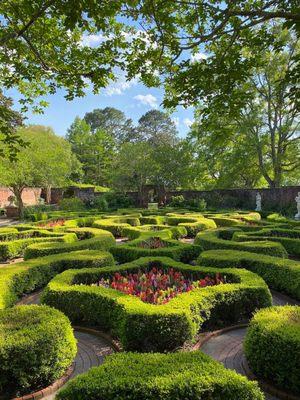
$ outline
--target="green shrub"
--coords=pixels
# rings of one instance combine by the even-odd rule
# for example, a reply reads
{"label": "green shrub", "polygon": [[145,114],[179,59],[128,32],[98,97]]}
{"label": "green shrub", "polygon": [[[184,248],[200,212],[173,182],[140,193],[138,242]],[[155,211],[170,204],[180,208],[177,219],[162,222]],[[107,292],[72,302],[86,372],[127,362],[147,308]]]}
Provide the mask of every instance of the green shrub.
{"label": "green shrub", "polygon": [[106,200],[108,204],[109,209],[118,210],[116,209],[132,207],[131,206],[133,205],[133,201],[132,198],[125,194],[123,193],[109,192],[104,195]]}
{"label": "green shrub", "polygon": [[201,352],[188,352],[184,353],[160,354],[150,354],[122,353],[113,355],[106,358],[105,362],[102,366],[94,368],[74,379],[56,395],[58,400],[80,400],[84,399],[95,400],[114,400],[118,399],[135,400],[174,400],[178,399],[201,400],[264,400],[263,395],[255,382],[251,382],[236,373],[225,368],[220,364]]}
{"label": "green shrub", "polygon": [[80,198],[76,197],[72,197],[70,198],[66,198],[62,199],[59,203],[59,206],[60,210],[67,211],[79,211],[84,210],[85,207],[83,202]]}
{"label": "green shrub", "polygon": [[171,207],[180,208],[184,207],[185,199],[183,195],[180,195],[176,196],[172,196],[169,204]]}
{"label": "green shrub", "polygon": [[[285,258],[287,257],[287,253],[283,246],[279,243],[264,240],[260,241],[254,241],[240,242],[232,240],[228,240],[229,238],[226,234],[232,235],[234,231],[232,228],[222,228],[214,230],[199,232],[197,235],[194,243],[202,246],[204,250],[212,250],[214,249],[219,250],[219,249],[247,251],[255,253],[267,254],[280,257]],[[226,239],[221,238],[226,236]]]}
{"label": "green shrub", "polygon": [[177,262],[169,258],[159,257],[150,257],[136,260],[130,263],[115,267],[96,269],[68,270],[57,276],[51,281],[43,292],[42,301],[62,311],[75,323],[97,326],[120,339],[125,349],[143,351],[162,351],[175,349],[194,336],[202,326],[220,326],[231,324],[251,316],[255,309],[271,305],[270,292],[262,279],[249,271],[234,269],[222,270],[221,275],[226,277],[228,283],[196,289],[178,296],[163,305],[156,305],[145,303],[136,296],[131,296],[107,287],[90,285],[97,282],[102,278],[106,279],[113,276],[117,272],[125,272],[134,273],[140,270],[146,271],[154,266],[161,268],[172,268],[196,280],[208,275],[215,275],[219,270],[215,268],[194,267]]}
{"label": "green shrub", "polygon": [[65,242],[61,245],[70,244],[78,239],[75,233],[62,233],[62,234],[46,231],[38,230],[40,231],[25,231],[21,232],[21,236],[28,235],[29,237],[21,239],[4,242],[0,242],[0,260],[6,260],[21,256],[26,252],[27,247],[34,244],[38,244],[47,246],[52,244],[54,246],[60,242]]}
{"label": "green shrub", "polygon": [[77,241],[72,243],[40,243],[29,245],[26,249],[24,255],[25,260],[32,258],[40,257],[48,255],[75,251],[88,249],[91,250],[108,250],[115,245],[115,240],[113,236],[110,232],[104,230],[98,229],[97,234],[93,237],[89,239]]}
{"label": "green shrub", "polygon": [[151,236],[144,239],[137,239],[127,244],[123,244],[122,246],[116,246],[110,250],[114,257],[119,263],[123,263],[135,260],[141,257],[157,256],[161,256],[173,258],[174,260],[181,261],[187,263],[197,258],[203,249],[198,245],[182,243],[176,240],[164,240],[160,239],[164,247],[154,248],[140,247],[144,244],[148,244],[146,242],[154,238],[160,238],[156,235]]}
{"label": "green shrub", "polygon": [[233,237],[234,240],[242,242],[247,241],[259,241],[268,240],[281,243],[282,245],[290,255],[299,256],[300,254],[300,230],[293,229],[267,228],[258,231],[252,232],[246,232],[242,233],[236,232]]}
{"label": "green shrub", "polygon": [[93,203],[93,208],[95,208],[100,211],[104,211],[102,212],[108,211],[109,207],[108,208],[108,203],[104,195],[102,195],[94,198]]}
{"label": "green shrub", "polygon": [[283,306],[279,307],[273,307],[262,310],[256,313],[250,323],[244,344],[245,353],[251,369],[255,373],[257,377],[273,383],[276,386],[282,389],[287,390],[299,395],[300,389],[300,307],[296,306]]}
{"label": "green shrub", "polygon": [[199,265],[212,266],[222,268],[226,268],[230,267],[237,268],[245,268],[257,274],[263,278],[270,288],[280,291],[300,300],[300,262],[287,259],[242,251],[226,250],[211,250],[202,252],[198,260]]}
{"label": "green shrub", "polygon": [[6,308],[12,306],[22,295],[33,291],[44,286],[57,274],[69,268],[74,268],[97,267],[113,265],[114,259],[110,253],[90,250],[85,251],[53,255],[46,257],[38,258],[6,266],[1,267],[0,280],[0,309]]}
{"label": "green shrub", "polygon": [[26,394],[32,390],[37,390],[46,386],[62,376],[65,371],[71,364],[76,354],[77,348],[72,328],[68,318],[59,311],[46,306],[28,305],[0,311],[0,392],[13,395]]}

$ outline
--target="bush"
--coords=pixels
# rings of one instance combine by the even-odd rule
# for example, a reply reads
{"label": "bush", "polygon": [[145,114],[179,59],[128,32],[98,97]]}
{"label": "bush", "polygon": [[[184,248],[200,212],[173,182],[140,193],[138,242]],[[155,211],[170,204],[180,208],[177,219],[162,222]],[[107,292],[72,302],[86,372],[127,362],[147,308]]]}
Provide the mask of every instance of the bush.
{"label": "bush", "polygon": [[95,208],[99,211],[104,211],[102,212],[108,211],[108,203],[106,199],[102,194],[101,196],[97,196],[93,201],[93,208]]}
{"label": "bush", "polygon": [[270,288],[280,291],[300,300],[300,262],[261,254],[257,254],[244,251],[224,250],[211,250],[202,252],[198,260],[198,264],[206,266],[212,266],[222,268],[226,268],[230,267],[237,268],[245,268],[257,274],[263,278]]}
{"label": "bush", "polygon": [[115,245],[115,240],[113,236],[110,232],[103,230],[99,229],[95,229],[93,237],[89,239],[77,241],[72,243],[40,243],[29,245],[26,249],[24,255],[25,260],[32,258],[40,257],[48,255],[75,251],[88,249],[91,250],[108,250]]}
{"label": "bush", "polygon": [[282,389],[287,390],[299,395],[300,393],[300,328],[300,307],[296,306],[284,306],[279,307],[273,307],[262,310],[256,313],[250,323],[244,344],[245,353],[251,369],[260,378],[273,383],[276,386]]}
{"label": "bush", "polygon": [[114,265],[114,260],[111,254],[107,252],[94,251],[89,250],[79,252],[67,253],[38,258],[6,266],[1,267],[0,282],[0,309],[6,308],[12,306],[22,295],[33,291],[44,286],[57,274],[69,268],[77,268],[96,267]]}
{"label": "bush", "polygon": [[80,198],[76,197],[73,197],[69,198],[65,198],[60,201],[59,206],[60,210],[67,211],[79,211],[84,210],[85,207],[83,202]]}
{"label": "bush", "polygon": [[106,358],[104,365],[94,368],[74,379],[56,395],[58,400],[80,400],[84,399],[95,400],[105,399],[110,400],[122,399],[131,400],[173,400],[177,399],[202,400],[217,400],[221,399],[232,400],[264,400],[263,395],[255,382],[251,382],[236,373],[225,368],[220,364],[201,352],[188,352],[184,353],[160,354],[150,354],[122,353],[113,355]]}
{"label": "bush", "polygon": [[117,267],[110,267],[99,269],[68,270],[57,276],[50,282],[44,291],[42,301],[62,311],[75,323],[93,325],[110,332],[119,338],[125,349],[141,351],[158,351],[173,350],[182,345],[187,340],[192,339],[202,326],[222,326],[234,323],[251,316],[255,309],[271,305],[271,297],[267,286],[260,277],[245,270],[232,269],[222,270],[221,275],[226,277],[228,284],[223,284],[196,289],[178,296],[163,305],[148,304],[136,297],[106,287],[90,285],[97,282],[102,278],[106,279],[113,276],[117,272],[136,272],[140,270],[147,270],[155,266],[161,268],[172,268],[196,280],[208,275],[214,275],[220,271],[215,268],[204,268],[194,267],[177,262],[169,258],[157,257],[139,259]]}
{"label": "bush", "polygon": [[177,196],[172,196],[170,202],[169,206],[176,208],[183,208],[185,203],[185,199],[183,195],[179,195]]}
{"label": "bush", "polygon": [[287,258],[287,253],[283,246],[279,243],[264,240],[260,241],[254,241],[240,242],[232,240],[228,240],[229,238],[227,235],[225,240],[222,238],[224,234],[228,233],[232,235],[234,231],[231,227],[228,229],[224,228],[214,230],[199,232],[196,237],[194,243],[202,246],[204,250],[222,249],[227,250],[238,250],[271,255],[284,258]]}
{"label": "bush", "polygon": [[107,192],[104,196],[108,204],[109,209],[116,210],[122,208],[127,208],[133,206],[133,202],[132,198],[127,195],[123,193],[109,192]]}
{"label": "bush", "polygon": [[68,318],[59,311],[46,306],[28,305],[0,311],[0,392],[4,392],[13,395],[17,395],[27,393],[32,390],[37,390],[46,386],[62,376],[75,357],[77,350],[72,328]]}

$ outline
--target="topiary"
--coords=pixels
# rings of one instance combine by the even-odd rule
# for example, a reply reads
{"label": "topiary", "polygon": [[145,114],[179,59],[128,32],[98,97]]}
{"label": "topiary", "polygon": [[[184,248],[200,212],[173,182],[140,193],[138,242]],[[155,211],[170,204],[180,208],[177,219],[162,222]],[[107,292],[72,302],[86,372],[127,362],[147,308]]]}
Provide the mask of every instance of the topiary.
{"label": "topiary", "polygon": [[71,325],[67,317],[59,311],[46,306],[30,305],[32,306],[20,306],[5,310],[0,311],[0,393],[15,395],[19,395],[40,389],[50,384],[57,379],[61,377],[71,364],[76,354],[76,342]]}

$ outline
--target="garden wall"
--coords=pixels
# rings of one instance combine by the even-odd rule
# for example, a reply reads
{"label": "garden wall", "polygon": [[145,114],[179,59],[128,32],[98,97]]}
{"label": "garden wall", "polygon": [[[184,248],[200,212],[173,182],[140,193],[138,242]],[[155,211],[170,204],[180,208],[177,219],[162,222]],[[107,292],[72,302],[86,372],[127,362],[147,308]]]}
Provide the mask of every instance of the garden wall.
{"label": "garden wall", "polygon": [[[23,190],[22,197],[23,201],[25,205],[33,205],[38,204],[38,199],[40,198],[41,194],[41,189],[39,188],[26,188]],[[10,189],[4,187],[0,187],[0,208],[2,208],[6,206],[10,203],[8,200],[9,197],[14,195]]]}

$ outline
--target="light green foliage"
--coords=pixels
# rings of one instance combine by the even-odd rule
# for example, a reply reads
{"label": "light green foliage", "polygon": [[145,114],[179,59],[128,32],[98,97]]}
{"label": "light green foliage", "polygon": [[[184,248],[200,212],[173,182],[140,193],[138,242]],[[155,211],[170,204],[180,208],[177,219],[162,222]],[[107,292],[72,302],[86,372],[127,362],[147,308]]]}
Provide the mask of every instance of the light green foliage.
{"label": "light green foliage", "polygon": [[104,365],[93,369],[69,383],[57,396],[57,400],[79,400],[88,396],[90,400],[96,400],[102,398],[110,400],[127,398],[131,400],[140,400],[141,398],[149,400],[173,400],[181,398],[187,398],[191,400],[219,400],[223,399],[230,400],[263,400],[264,396],[260,391],[256,383],[250,382],[243,377],[230,370],[226,370],[223,366],[201,352],[187,352],[185,353],[159,354],[149,354],[123,353],[114,355],[106,358]]}
{"label": "light green foliage", "polygon": [[270,305],[271,299],[268,288],[262,279],[249,271],[234,269],[221,270],[221,275],[226,277],[226,284],[198,288],[186,293],[182,293],[165,304],[157,305],[145,303],[140,299],[112,289],[99,286],[90,286],[102,278],[111,277],[117,272],[130,272],[134,273],[140,270],[146,271],[154,266],[161,268],[172,268],[190,276],[192,273],[193,279],[200,279],[207,275],[216,274],[219,270],[215,268],[209,268],[195,267],[177,262],[170,258],[153,256],[136,260],[120,266],[97,269],[68,270],[54,278],[48,285],[43,294],[42,301],[64,312],[73,322],[99,326],[103,329],[119,337],[123,345],[127,349],[142,351],[158,351],[173,350],[183,345],[186,340],[192,339],[204,323],[214,326],[238,322],[241,318],[249,316],[257,308],[264,307]]}
{"label": "light green foliage", "polygon": [[250,322],[244,344],[245,353],[251,369],[255,373],[258,378],[271,382],[276,386],[282,389],[300,395],[300,378],[299,374],[300,366],[300,360],[299,356],[300,350],[300,307],[296,306],[282,306],[280,307],[273,307],[258,311]]}
{"label": "light green foliage", "polygon": [[0,391],[11,395],[25,394],[39,387],[45,387],[57,379],[61,377],[74,360],[77,350],[76,342],[70,322],[67,317],[57,310],[51,308],[46,306],[26,305],[0,311]]}

